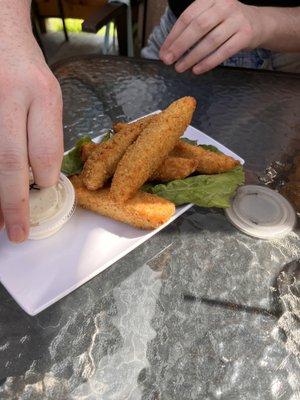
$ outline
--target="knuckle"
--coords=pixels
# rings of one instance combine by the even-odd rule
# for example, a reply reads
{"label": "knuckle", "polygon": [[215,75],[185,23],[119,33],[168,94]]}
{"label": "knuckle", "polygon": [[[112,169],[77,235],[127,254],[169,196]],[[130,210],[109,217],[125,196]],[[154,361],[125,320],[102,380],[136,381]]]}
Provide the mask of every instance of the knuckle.
{"label": "knuckle", "polygon": [[47,97],[51,96],[53,98],[57,99],[61,99],[61,91],[60,86],[57,80],[51,72],[49,72],[39,71],[36,75],[36,77],[37,87],[41,95],[47,96]]}
{"label": "knuckle", "polygon": [[170,51],[172,52],[176,59],[181,56],[184,51],[185,45],[183,41],[179,39],[170,47]]}
{"label": "knuckle", "polygon": [[210,46],[211,47],[215,48],[219,46],[221,40],[221,36],[220,33],[212,32],[207,38],[208,43]]}
{"label": "knuckle", "polygon": [[246,22],[246,23],[243,24],[243,33],[247,36],[245,37],[249,37],[252,36],[253,32],[253,28],[252,28],[251,24]]}
{"label": "knuckle", "polygon": [[204,18],[202,15],[199,15],[198,17],[193,20],[193,25],[194,29],[202,31],[205,33],[209,31],[212,27],[213,24],[211,18],[207,17]]}
{"label": "knuckle", "polygon": [[61,100],[62,102],[62,93],[60,85],[58,81],[54,76],[53,74],[52,77],[52,87],[53,91],[57,98]]}
{"label": "knuckle", "polygon": [[17,149],[0,149],[0,174],[5,174],[7,173],[20,171],[24,169],[24,161],[22,156],[15,150]]}
{"label": "knuckle", "polygon": [[192,17],[191,12],[187,9],[180,17],[181,22],[185,25],[189,25],[192,19]]}
{"label": "knuckle", "polygon": [[193,20],[192,25],[193,29],[197,30],[205,28],[204,25],[205,23],[201,17],[200,15],[199,17],[198,17]]}
{"label": "knuckle", "polygon": [[25,198],[22,198],[18,201],[2,201],[1,205],[2,213],[5,215],[10,214],[15,215],[20,213],[25,207],[25,202],[26,202]]}
{"label": "knuckle", "polygon": [[202,18],[201,14],[200,16],[196,17],[193,21],[192,23],[195,29],[199,30],[200,29],[206,29],[208,25],[208,21]]}

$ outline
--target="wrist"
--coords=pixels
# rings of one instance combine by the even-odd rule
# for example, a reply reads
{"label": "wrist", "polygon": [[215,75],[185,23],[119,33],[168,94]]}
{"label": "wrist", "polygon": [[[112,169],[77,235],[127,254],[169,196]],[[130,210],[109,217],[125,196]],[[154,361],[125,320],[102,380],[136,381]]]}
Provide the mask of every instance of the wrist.
{"label": "wrist", "polygon": [[257,22],[260,26],[259,33],[259,38],[257,47],[267,48],[268,49],[269,48],[269,44],[276,32],[276,20],[273,16],[272,9],[272,7],[257,7],[258,9],[258,17]]}
{"label": "wrist", "polygon": [[25,35],[29,35],[32,31],[31,26],[31,0],[0,0],[0,7],[1,11],[2,19],[0,27],[0,35],[8,35],[9,32],[17,34]]}
{"label": "wrist", "polygon": [[254,49],[260,47],[262,47],[262,44],[265,40],[266,34],[267,36],[266,28],[265,17],[264,13],[261,12],[261,7],[246,5],[245,5],[247,12],[246,11],[247,18],[250,23],[250,25],[252,29],[252,36],[251,40],[249,44],[249,48]]}

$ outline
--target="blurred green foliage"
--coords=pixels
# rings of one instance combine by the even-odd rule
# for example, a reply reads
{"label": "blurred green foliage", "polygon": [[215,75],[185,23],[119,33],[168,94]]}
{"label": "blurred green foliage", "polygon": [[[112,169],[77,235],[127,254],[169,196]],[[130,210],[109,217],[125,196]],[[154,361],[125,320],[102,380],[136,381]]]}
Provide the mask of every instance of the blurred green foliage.
{"label": "blurred green foliage", "polygon": [[[79,19],[66,18],[65,21],[68,32],[72,32],[77,33],[82,32],[82,28],[81,23],[82,25],[83,20]],[[61,31],[63,30],[63,26],[62,19],[58,18],[48,18],[46,21],[46,25],[47,31],[56,32]],[[105,35],[105,27],[101,28],[97,33],[98,35],[103,36]],[[110,35],[112,34],[112,30],[114,30],[114,26],[115,25],[111,24],[111,30]]]}

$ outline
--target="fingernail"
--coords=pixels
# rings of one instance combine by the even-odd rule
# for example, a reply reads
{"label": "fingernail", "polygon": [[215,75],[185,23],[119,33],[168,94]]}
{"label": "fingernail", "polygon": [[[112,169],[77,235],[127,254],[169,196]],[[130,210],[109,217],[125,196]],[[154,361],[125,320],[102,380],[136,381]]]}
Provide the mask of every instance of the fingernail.
{"label": "fingernail", "polygon": [[201,69],[203,68],[198,68],[200,67],[196,68],[193,68],[193,73],[199,75],[197,74],[201,74],[203,70]]}
{"label": "fingernail", "polygon": [[184,64],[180,63],[181,64],[176,64],[175,68],[178,73],[180,73],[184,71],[185,69],[185,68]]}
{"label": "fingernail", "polygon": [[173,54],[169,52],[169,54],[168,52],[164,58],[165,63],[170,64],[173,62],[174,58]]}
{"label": "fingernail", "polygon": [[24,241],[26,238],[24,229],[19,225],[13,225],[13,226],[8,228],[8,236],[10,241],[15,243],[19,243]]}

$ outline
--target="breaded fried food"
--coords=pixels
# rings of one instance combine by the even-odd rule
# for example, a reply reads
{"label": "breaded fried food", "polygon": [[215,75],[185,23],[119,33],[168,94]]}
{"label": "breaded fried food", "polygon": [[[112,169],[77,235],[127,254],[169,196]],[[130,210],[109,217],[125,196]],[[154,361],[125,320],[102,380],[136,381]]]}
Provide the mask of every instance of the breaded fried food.
{"label": "breaded fried food", "polygon": [[[177,157],[170,157],[168,156],[163,162],[159,169],[154,173],[150,180],[155,180],[163,182],[167,182],[173,180],[179,179],[183,179],[187,177],[196,171],[198,163],[197,159],[192,159]],[[85,162],[89,156],[100,144],[92,143],[87,143],[82,146],[81,151],[82,151],[81,156],[82,161]]]}
{"label": "breaded fried food", "polygon": [[133,123],[128,124],[117,133],[113,137],[107,141],[98,145],[92,152],[85,162],[82,173],[83,181],[86,187],[91,190],[96,190],[102,187],[109,178],[113,175],[120,160],[131,143],[133,143],[145,127],[153,120],[148,117],[145,117]]}
{"label": "breaded fried food", "polygon": [[[104,146],[104,143],[97,143],[92,142],[88,143],[84,143],[81,148],[81,158],[84,163],[87,159],[95,149],[99,148],[99,146]],[[115,133],[122,131],[125,133],[127,132],[126,128],[128,127],[129,123],[123,122],[119,122],[114,124],[113,125],[113,129]],[[149,121],[153,120],[154,114],[143,118],[144,123],[151,122]],[[136,123],[132,123],[130,124],[134,124]]]}
{"label": "breaded fried food", "polygon": [[168,221],[175,212],[175,206],[172,202],[154,195],[144,192],[139,192],[127,202],[121,205],[115,202],[111,195],[109,188],[106,188],[95,191],[88,190],[84,185],[80,176],[72,176],[71,180],[74,186],[78,205],[84,208],[95,212],[99,214],[130,225],[139,228],[147,230],[154,229]]}
{"label": "breaded fried food", "polygon": [[81,159],[84,163],[86,161],[89,156],[100,144],[97,144],[93,142],[89,142],[91,143],[86,143],[82,145],[81,150]]}
{"label": "breaded fried food", "polygon": [[[128,122],[118,122],[113,124],[113,130],[116,134],[117,133],[125,128],[130,124],[134,124],[139,121],[140,120],[133,122],[126,123]],[[152,114],[142,118],[144,121],[145,122],[149,122],[149,123],[154,119],[155,115],[156,114]]]}
{"label": "breaded fried food", "polygon": [[117,122],[119,123],[114,123],[113,126],[113,131],[116,133],[125,128],[128,123],[124,122]]}
{"label": "breaded fried food", "polygon": [[159,167],[172,149],[173,149],[179,138],[190,123],[196,106],[196,100],[191,97],[183,97],[170,105],[167,109],[156,115],[152,121],[148,124],[137,139],[127,150],[118,165],[112,181],[111,192],[114,199],[118,202],[124,202],[134,195],[138,190],[154,173]]}
{"label": "breaded fried food", "polygon": [[196,171],[198,164],[198,159],[192,159],[168,156],[163,162],[159,168],[152,176],[150,180],[155,180],[163,182],[168,182],[174,180],[180,179],[184,179]]}
{"label": "breaded fried food", "polygon": [[182,140],[179,140],[171,154],[173,156],[193,159],[197,159],[198,161],[197,171],[201,173],[208,174],[215,174],[228,171],[233,169],[240,164],[238,160],[236,160],[229,156],[222,154],[216,153],[202,148],[202,147],[192,145]]}

